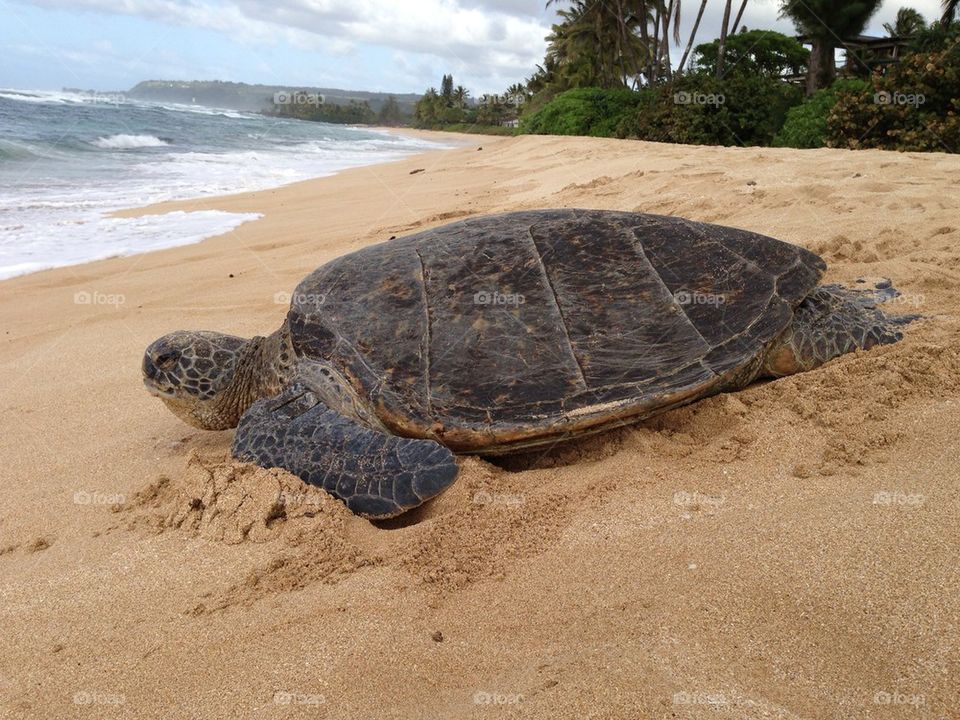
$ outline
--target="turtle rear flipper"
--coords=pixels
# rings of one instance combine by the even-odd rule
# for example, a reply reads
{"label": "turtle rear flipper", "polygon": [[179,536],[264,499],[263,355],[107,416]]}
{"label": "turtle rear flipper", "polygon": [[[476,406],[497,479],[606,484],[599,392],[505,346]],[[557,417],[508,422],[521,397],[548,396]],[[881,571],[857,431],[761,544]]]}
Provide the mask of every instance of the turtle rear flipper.
{"label": "turtle rear flipper", "polygon": [[242,417],[233,443],[233,454],[237,459],[256,463],[264,467],[280,467],[340,498],[354,513],[373,518],[393,517],[413,508],[442,492],[455,480],[459,469],[450,450],[432,440],[403,438],[372,429],[329,408],[317,394],[301,383],[294,383],[279,395],[255,402]]}
{"label": "turtle rear flipper", "polygon": [[761,375],[779,377],[812,369],[838,356],[857,350],[866,350],[876,346],[895,343],[903,338],[902,327],[922,316],[916,314],[893,316],[886,314],[877,307],[881,304],[892,301],[901,294],[886,279],[871,289],[852,289],[839,285],[824,285],[815,289],[795,308],[793,322],[780,337],[770,346],[764,359]]}

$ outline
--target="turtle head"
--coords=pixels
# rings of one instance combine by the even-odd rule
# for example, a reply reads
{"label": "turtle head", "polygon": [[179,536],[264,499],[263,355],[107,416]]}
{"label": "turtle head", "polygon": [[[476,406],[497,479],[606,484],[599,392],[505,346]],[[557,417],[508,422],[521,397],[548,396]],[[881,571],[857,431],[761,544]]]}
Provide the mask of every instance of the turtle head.
{"label": "turtle head", "polygon": [[218,430],[234,427],[248,404],[241,401],[248,394],[238,371],[261,338],[251,340],[215,332],[197,331],[178,331],[159,338],[146,349],[142,362],[143,382],[150,393],[161,399],[174,414],[189,424],[203,429]]}

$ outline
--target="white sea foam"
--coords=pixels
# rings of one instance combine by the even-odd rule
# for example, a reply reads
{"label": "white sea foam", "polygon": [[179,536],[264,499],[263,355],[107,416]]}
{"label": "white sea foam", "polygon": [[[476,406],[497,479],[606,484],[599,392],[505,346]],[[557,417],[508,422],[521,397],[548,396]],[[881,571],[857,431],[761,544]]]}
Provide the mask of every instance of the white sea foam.
{"label": "white sea foam", "polygon": [[56,94],[52,93],[28,92],[6,89],[0,89],[0,97],[21,102],[42,103],[54,103],[61,104],[69,101],[69,94],[63,93]]}
{"label": "white sea foam", "polygon": [[[51,236],[49,226],[37,229],[19,228],[18,237],[24,245],[12,246],[0,242],[0,280],[49,268],[68,266],[111,257],[124,256],[195,243],[203,239],[231,231],[241,224],[259,218],[261,214],[249,213],[244,214],[210,210],[191,212],[176,211],[160,215],[150,215],[134,218],[89,217],[86,221],[61,222],[60,232]],[[0,228],[1,236],[5,228]]]}
{"label": "white sea foam", "polygon": [[161,147],[169,145],[170,143],[162,139],[152,135],[118,134],[99,138],[90,143],[100,148],[107,149],[129,149],[149,147]]}
{"label": "white sea foam", "polygon": [[[227,231],[258,216],[209,211],[155,215],[129,220],[109,217],[110,211],[165,201],[259,190],[335,173],[343,169],[396,160],[414,153],[452,146],[354,128],[310,123],[207,108],[126,102],[115,105],[90,103],[83,93],[0,90],[0,112],[16,131],[0,140],[0,279],[40,270],[196,242]],[[22,108],[1,98],[28,103],[48,103],[47,107]],[[83,115],[74,114],[82,104]]]}

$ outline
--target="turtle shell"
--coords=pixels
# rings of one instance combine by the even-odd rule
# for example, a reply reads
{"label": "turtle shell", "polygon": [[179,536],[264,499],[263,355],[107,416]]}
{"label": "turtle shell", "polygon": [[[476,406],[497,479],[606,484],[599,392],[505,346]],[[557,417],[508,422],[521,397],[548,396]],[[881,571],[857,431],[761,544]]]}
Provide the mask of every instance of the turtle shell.
{"label": "turtle shell", "polygon": [[296,288],[288,318],[297,355],[334,364],[389,429],[402,436],[433,438],[460,452],[499,453],[549,443],[643,417],[721,391],[746,368],[756,367],[766,346],[789,326],[795,306],[817,285],[826,267],[821,259],[807,250],[751,232],[664,216],[606,211],[565,209],[511,213],[464,220],[363,249],[326,263]]}

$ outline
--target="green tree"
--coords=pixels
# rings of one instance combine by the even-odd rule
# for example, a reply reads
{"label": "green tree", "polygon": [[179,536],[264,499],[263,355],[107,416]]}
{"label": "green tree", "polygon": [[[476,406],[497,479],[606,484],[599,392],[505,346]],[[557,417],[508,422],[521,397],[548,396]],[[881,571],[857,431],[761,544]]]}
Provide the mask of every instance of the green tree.
{"label": "green tree", "polygon": [[378,122],[383,125],[388,126],[394,126],[403,124],[403,116],[396,98],[390,94],[378,114]]}
{"label": "green tree", "polygon": [[960,5],[960,0],[943,0],[942,6],[943,8],[943,15],[941,21],[941,25],[948,25],[952,23],[956,17],[958,8]]}
{"label": "green tree", "polygon": [[838,2],[834,0],[781,0],[781,15],[790,18],[801,32],[811,39],[812,51],[808,69],[806,93],[811,96],[817,90],[831,85],[836,76],[835,59],[835,48],[845,40],[860,34],[881,4],[881,0],[860,0],[852,2]]}
{"label": "green tree", "polygon": [[462,110],[466,108],[469,97],[469,91],[461,85],[459,85],[451,92],[451,99],[454,107]]}
{"label": "green tree", "polygon": [[[810,52],[795,39],[777,32],[762,30],[751,30],[728,36],[726,44],[726,74],[753,74],[776,78],[781,77],[786,74],[799,74],[804,66],[809,62]],[[694,67],[705,74],[717,75],[719,48],[719,39],[697,46],[694,52]]]}
{"label": "green tree", "polygon": [[883,26],[888,35],[892,37],[910,37],[926,27],[926,22],[922,14],[913,8],[905,7],[901,7],[898,11],[894,24],[886,23]]}
{"label": "green tree", "polygon": [[445,101],[450,102],[452,101],[453,91],[454,88],[452,75],[447,75],[445,74],[442,79],[440,94]]}
{"label": "green tree", "polygon": [[[639,0],[566,0],[570,6],[558,11],[561,22],[554,25],[548,40],[547,65],[552,62],[554,72],[552,85],[554,90],[589,86],[611,88],[636,86],[641,76],[653,83],[659,74],[670,74],[669,30],[672,25],[676,36],[680,19],[680,0],[654,0],[650,2]],[[558,4],[562,0],[548,0],[547,6]]]}
{"label": "green tree", "polygon": [[431,126],[437,122],[440,109],[442,103],[442,99],[435,88],[432,87],[427,90],[422,98],[416,103],[414,111],[414,119],[416,124],[427,127]]}

